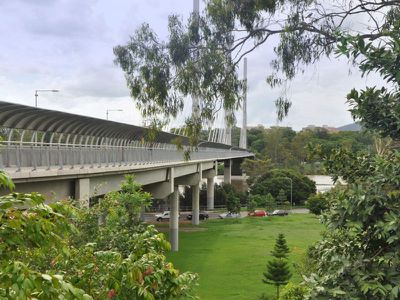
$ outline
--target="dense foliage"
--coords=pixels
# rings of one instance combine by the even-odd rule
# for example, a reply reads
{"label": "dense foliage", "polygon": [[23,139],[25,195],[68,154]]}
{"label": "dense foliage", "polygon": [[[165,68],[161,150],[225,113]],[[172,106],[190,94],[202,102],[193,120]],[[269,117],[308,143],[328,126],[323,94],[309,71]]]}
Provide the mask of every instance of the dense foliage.
{"label": "dense foliage", "polygon": [[[232,203],[231,199],[233,199],[233,202],[237,204],[234,205],[241,205],[247,203],[247,197],[246,193],[239,192],[230,184],[214,184],[214,205],[218,207],[219,206],[228,206],[228,203]],[[180,207],[186,210],[192,206],[192,190],[191,186],[185,186],[183,192],[180,196]],[[202,184],[200,190],[200,207],[207,207],[207,184]]]}
{"label": "dense foliage", "polygon": [[267,195],[269,192],[276,200],[281,190],[282,190],[286,199],[290,201],[291,187],[291,181],[293,182],[292,195],[294,204],[298,204],[302,201],[304,201],[312,194],[316,192],[315,182],[309,179],[305,176],[293,170],[285,169],[273,169],[269,170],[262,175],[256,178],[253,183],[250,187],[250,194],[255,195]]}
{"label": "dense foliage", "polygon": [[312,213],[316,215],[320,215],[321,213],[329,208],[329,202],[327,198],[324,194],[318,193],[320,194],[313,195],[308,198],[305,204],[306,204],[307,209]]}
{"label": "dense foliage", "polygon": [[[322,0],[292,0],[266,1],[206,0],[204,10],[198,15],[193,13],[186,22],[176,15],[170,15],[168,25],[168,38],[162,41],[147,23],[137,29],[126,44],[114,47],[115,62],[122,68],[131,94],[137,106],[145,117],[151,117],[157,125],[161,120],[167,122],[183,110],[186,97],[191,95],[199,100],[199,106],[194,108],[197,113],[187,119],[186,123],[192,144],[196,147],[201,131],[201,125],[206,125],[215,120],[215,113],[222,108],[231,111],[238,107],[242,98],[243,85],[237,73],[238,64],[244,56],[273,39],[276,44],[272,47],[276,56],[271,62],[272,72],[266,81],[272,86],[284,86],[285,81],[293,79],[299,70],[304,70],[304,66],[312,64],[325,55],[330,56],[342,41],[342,35],[349,35],[362,41],[385,42],[389,33],[387,24],[396,19],[396,10],[400,5],[399,1],[348,1],[334,0],[328,3]],[[282,119],[288,112],[291,104],[284,93],[275,101],[278,108],[278,118]],[[227,114],[227,119],[232,122],[234,118],[231,114]],[[368,19],[372,22],[363,22]]]}
{"label": "dense foliage", "polygon": [[[272,63],[273,73],[267,80],[273,87],[293,78],[304,65],[312,64],[325,55],[337,54],[344,55],[365,74],[372,72],[380,74],[387,84],[381,87],[368,87],[360,91],[353,90],[348,96],[353,116],[361,121],[364,127],[379,134],[381,138],[399,139],[399,111],[400,1],[348,1],[298,0],[266,1],[207,0],[204,15],[191,17],[186,26],[177,17],[171,17],[169,25],[170,34],[167,43],[160,42],[153,31],[146,25],[141,28],[126,46],[116,48],[117,61],[123,68],[132,94],[144,110],[144,114],[172,116],[183,109],[183,97],[190,94],[197,96],[201,99],[202,121],[212,120],[214,111],[222,107],[229,109],[239,102],[241,86],[235,71],[237,64],[244,56],[275,36],[279,36],[278,44],[274,49],[276,56]],[[334,150],[326,154],[328,172],[336,177],[341,176],[349,183],[346,188],[332,192],[329,196],[330,208],[322,217],[328,229],[323,238],[314,248],[311,256],[314,260],[315,270],[306,279],[309,290],[308,297],[312,299],[398,299],[400,283],[399,230],[399,195],[400,153],[396,148],[382,153],[357,155],[345,150]],[[278,118],[285,117],[291,103],[283,96],[277,99]],[[275,144],[268,156],[277,163],[285,161],[278,157],[286,148],[278,149],[279,142]],[[192,119],[187,122],[199,131],[199,119]]]}
{"label": "dense foliage", "polygon": [[277,204],[273,196],[269,193],[265,195],[255,194],[256,195],[250,194],[248,197],[248,207],[255,208],[253,209],[247,209],[250,211],[254,210],[256,208],[263,208],[268,211],[271,211],[275,209]]}
{"label": "dense foliage", "polygon": [[280,295],[279,300],[303,300],[305,295],[306,294],[308,290],[305,286],[301,285],[297,285],[290,282],[288,284],[284,286],[282,290]]}
{"label": "dense foliage", "polygon": [[305,174],[325,174],[326,172],[323,167],[321,157],[312,156],[310,150],[318,147],[318,150],[321,155],[327,155],[334,150],[339,148],[348,150],[355,153],[360,151],[367,152],[373,151],[373,138],[372,134],[365,132],[352,132],[348,131],[330,132],[324,128],[307,129],[297,132],[287,127],[278,127],[266,128],[262,126],[259,126],[248,129],[248,143],[249,147],[256,155],[258,159],[252,163],[248,162],[241,165],[248,175],[259,175],[269,168],[290,168],[295,169]]}
{"label": "dense foliage", "polygon": [[[181,273],[165,260],[165,253],[170,247],[163,235],[159,233],[151,226],[147,226],[139,222],[139,213],[143,205],[147,205],[149,197],[129,176],[121,186],[121,192],[110,193],[96,206],[87,210],[78,209],[67,202],[59,202],[46,205],[41,195],[35,193],[27,194],[14,193],[0,197],[0,299],[11,299],[158,299],[166,299],[183,296],[191,297],[193,284],[196,280],[196,275],[191,273]],[[6,181],[1,181],[5,186],[10,184]]]}
{"label": "dense foliage", "polygon": [[[347,298],[352,299],[398,299],[400,295],[400,192],[400,153],[394,142],[394,146],[375,154],[356,155],[347,151],[336,151],[326,157],[326,167],[335,178],[342,177],[349,183],[345,188],[335,190],[327,195],[331,207],[323,216],[323,221],[328,228],[321,241],[314,246],[310,255],[314,262],[316,269],[305,279],[310,290],[308,298],[331,299]],[[352,107],[352,113],[355,118],[359,118],[363,126],[380,134],[381,138],[399,139],[399,113],[398,108],[400,79],[398,65],[400,54],[400,9],[394,9],[388,11],[378,33],[386,36],[384,41],[370,41],[366,43],[362,38],[343,35],[338,51],[355,60],[363,72],[378,72],[387,82],[387,86],[380,88],[367,88],[362,91],[354,90],[347,96]]]}
{"label": "dense foliage", "polygon": [[228,189],[224,188],[224,190],[226,194],[226,207],[228,212],[237,213],[239,213],[241,209],[241,201],[239,193],[231,186],[229,185],[231,188]]}
{"label": "dense foliage", "polygon": [[330,210],[323,217],[323,222],[328,226],[328,230],[321,241],[314,248],[311,255],[316,265],[316,272],[311,274],[306,281],[312,291],[310,295],[312,299],[316,297],[325,299],[340,298],[344,296],[355,299],[399,299],[400,277],[399,252],[400,246],[400,223],[398,219],[400,214],[399,178],[400,162],[400,155],[397,151],[389,156],[375,156],[369,165],[370,173],[363,176],[356,175],[352,178],[348,177],[350,184],[345,188],[335,190],[326,195],[330,204]]}

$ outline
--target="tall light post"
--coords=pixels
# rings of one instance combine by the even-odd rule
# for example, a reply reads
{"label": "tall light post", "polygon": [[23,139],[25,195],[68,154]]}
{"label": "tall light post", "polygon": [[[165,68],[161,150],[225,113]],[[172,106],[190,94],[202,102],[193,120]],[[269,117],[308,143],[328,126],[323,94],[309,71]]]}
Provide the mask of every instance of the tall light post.
{"label": "tall light post", "polygon": [[38,89],[40,90],[35,90],[35,107],[37,107],[37,104],[38,92],[59,92],[59,90],[55,89]]}
{"label": "tall light post", "polygon": [[290,195],[291,209],[293,209],[293,201],[292,197],[293,193],[293,180],[291,178],[287,177],[283,177],[284,179],[288,179],[290,182],[290,186],[291,190]]}
{"label": "tall light post", "polygon": [[120,109],[107,109],[106,112],[106,119],[109,120],[109,112],[113,111],[117,111],[121,112],[124,110]]}

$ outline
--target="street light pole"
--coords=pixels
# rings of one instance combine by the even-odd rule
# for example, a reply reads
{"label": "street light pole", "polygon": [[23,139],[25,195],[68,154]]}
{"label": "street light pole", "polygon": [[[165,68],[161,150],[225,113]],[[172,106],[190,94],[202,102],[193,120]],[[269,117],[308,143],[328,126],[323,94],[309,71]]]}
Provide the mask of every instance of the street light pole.
{"label": "street light pole", "polygon": [[40,90],[35,90],[35,107],[37,107],[38,92],[59,92],[59,90],[55,89],[38,89]]}
{"label": "street light pole", "polygon": [[106,120],[109,120],[109,112],[114,111],[118,111],[122,112],[124,110],[120,109],[107,109],[106,112]]}

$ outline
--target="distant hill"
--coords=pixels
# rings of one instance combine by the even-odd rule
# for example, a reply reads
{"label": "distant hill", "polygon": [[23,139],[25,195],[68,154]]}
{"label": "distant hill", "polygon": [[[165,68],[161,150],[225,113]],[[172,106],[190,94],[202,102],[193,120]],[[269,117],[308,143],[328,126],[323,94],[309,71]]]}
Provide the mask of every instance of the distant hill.
{"label": "distant hill", "polygon": [[361,131],[362,129],[361,125],[358,123],[354,123],[346,125],[345,125],[337,128],[338,131]]}

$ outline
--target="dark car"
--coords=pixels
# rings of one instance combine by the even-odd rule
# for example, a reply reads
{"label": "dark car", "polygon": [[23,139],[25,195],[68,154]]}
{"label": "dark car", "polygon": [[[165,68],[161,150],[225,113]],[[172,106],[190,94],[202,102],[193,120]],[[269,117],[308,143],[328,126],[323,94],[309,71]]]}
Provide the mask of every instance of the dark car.
{"label": "dark car", "polygon": [[270,214],[268,215],[275,216],[284,216],[288,215],[288,212],[283,210],[275,210]]}
{"label": "dark car", "polygon": [[[205,220],[209,218],[209,215],[205,212],[200,212],[199,215],[199,219],[201,220]],[[186,220],[192,220],[192,214],[188,214],[186,218],[188,219]]]}

